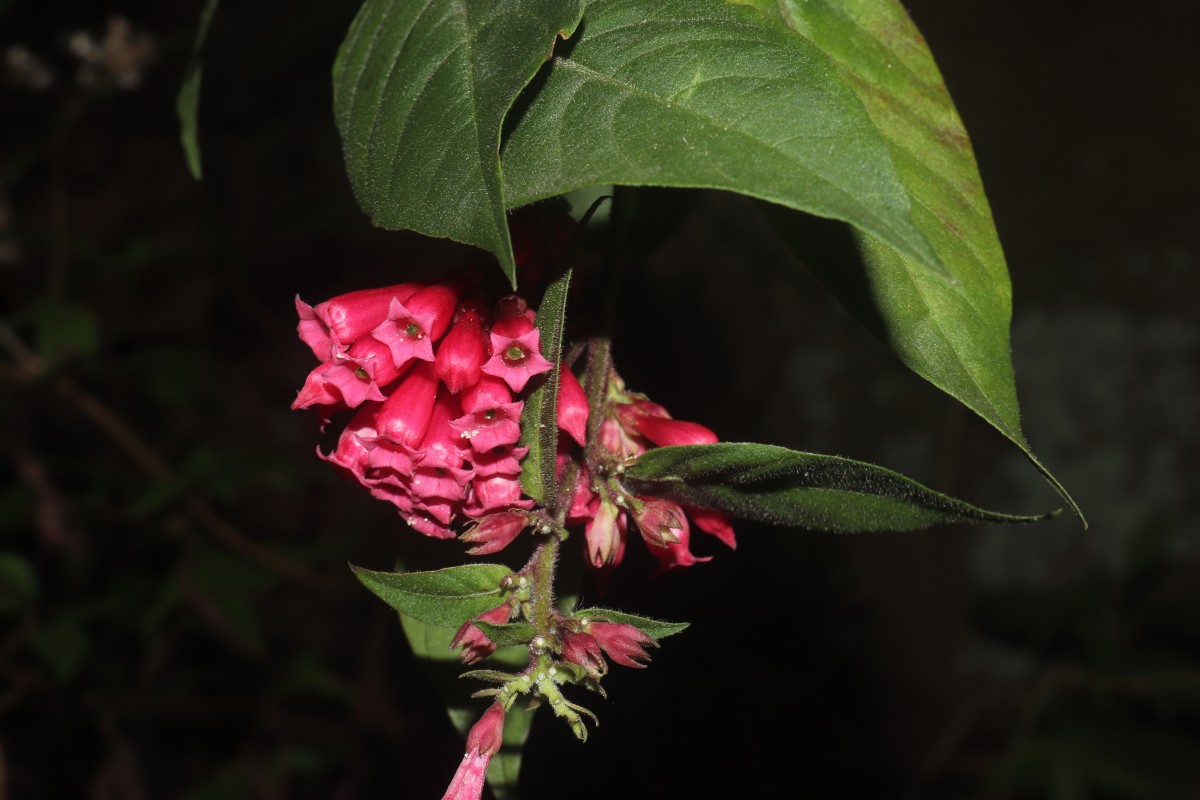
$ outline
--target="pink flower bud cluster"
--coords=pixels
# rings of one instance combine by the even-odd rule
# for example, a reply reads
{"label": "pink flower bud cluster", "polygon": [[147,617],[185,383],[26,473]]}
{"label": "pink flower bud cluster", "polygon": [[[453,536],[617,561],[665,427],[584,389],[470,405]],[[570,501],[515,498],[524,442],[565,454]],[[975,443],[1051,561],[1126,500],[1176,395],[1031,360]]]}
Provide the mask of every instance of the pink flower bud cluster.
{"label": "pink flower bud cluster", "polygon": [[332,453],[322,456],[362,484],[373,496],[394,504],[411,527],[436,538],[454,538],[451,526],[459,520],[532,507],[533,500],[521,496],[520,461],[527,449],[517,446],[523,402],[519,397],[532,377],[553,368],[540,352],[540,339],[532,311],[520,297],[509,296],[492,305],[460,284],[407,283],[344,294],[313,307],[296,298],[299,335],[321,363],[308,377],[292,408],[314,408],[326,422],[337,412],[355,411]]}
{"label": "pink flower bud cluster", "polygon": [[[690,507],[659,498],[631,497],[597,487],[587,475],[578,483],[567,518],[568,524],[585,524],[588,564],[598,571],[614,569],[624,558],[627,532],[631,518],[652,554],[658,559],[662,570],[684,567],[711,559],[695,556],[690,550],[690,523],[732,548],[737,545],[729,517],[720,512]],[[600,443],[619,463],[632,459],[657,446],[717,443],[717,437],[711,430],[696,423],[673,419],[663,407],[639,396],[617,391],[621,399],[609,403],[608,412],[600,427]]]}

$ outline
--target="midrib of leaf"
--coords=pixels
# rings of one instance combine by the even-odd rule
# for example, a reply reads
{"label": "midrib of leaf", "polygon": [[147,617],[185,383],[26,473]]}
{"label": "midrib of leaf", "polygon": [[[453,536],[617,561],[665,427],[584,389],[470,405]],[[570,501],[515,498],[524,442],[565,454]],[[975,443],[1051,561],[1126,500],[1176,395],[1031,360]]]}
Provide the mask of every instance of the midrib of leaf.
{"label": "midrib of leaf", "polygon": [[[695,109],[601,72],[573,60],[555,56],[553,60],[555,68],[577,73],[595,82],[611,86],[630,95],[655,103],[674,112],[690,116],[728,135],[739,138],[771,152],[792,165],[815,183],[821,184],[859,208],[882,229],[892,232],[899,241],[902,234],[884,220],[868,211],[857,196],[848,192],[781,149],[780,145],[788,140],[770,142]],[[508,202],[515,207],[542,199],[561,190],[570,191],[592,184],[585,179],[564,189],[556,184],[543,184],[535,191],[528,192],[524,195],[509,197]],[[725,75],[682,87],[677,93],[692,90],[706,82],[736,79],[738,75]],[[795,208],[795,204],[782,197],[760,193],[755,195],[762,199]],[[684,188],[707,188],[703,185],[674,180],[669,185]],[[821,136],[806,134],[807,139],[826,139],[837,141],[840,137],[835,135]],[[940,274],[922,257],[919,261],[935,274]],[[670,46],[665,44],[655,50],[647,51],[645,55]],[[732,184],[734,176],[728,176]],[[613,32],[605,31],[598,36]]]}

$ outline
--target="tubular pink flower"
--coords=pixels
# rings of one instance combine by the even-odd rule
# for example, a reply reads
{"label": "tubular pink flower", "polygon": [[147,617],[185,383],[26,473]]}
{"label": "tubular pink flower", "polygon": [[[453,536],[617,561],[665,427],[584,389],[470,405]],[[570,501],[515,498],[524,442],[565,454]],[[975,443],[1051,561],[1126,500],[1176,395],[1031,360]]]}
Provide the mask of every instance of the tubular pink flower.
{"label": "tubular pink flower", "polygon": [[379,435],[397,444],[414,448],[421,442],[429,426],[437,396],[438,380],[432,364],[423,362],[416,365],[401,381],[380,409],[377,427]]}
{"label": "tubular pink flower", "polygon": [[520,461],[528,452],[529,448],[521,447],[501,446],[488,451],[473,453],[472,458],[475,468],[475,476],[481,478],[487,478],[499,475],[510,476],[518,476],[521,471]]}
{"label": "tubular pink flower", "polygon": [[469,443],[472,449],[478,452],[487,452],[497,447],[515,444],[520,438],[520,427],[519,422],[523,406],[523,402],[513,402],[461,417],[450,422],[450,426],[458,431],[462,440]]}
{"label": "tubular pink flower", "polygon": [[651,658],[644,648],[657,645],[653,639],[632,625],[603,622],[592,622],[588,627],[589,632],[606,654],[616,663],[624,666],[642,668]]}
{"label": "tubular pink flower", "polygon": [[482,373],[503,379],[514,392],[520,392],[532,376],[552,370],[553,365],[540,354],[540,333],[530,324],[528,330],[517,336],[507,336],[496,331],[505,323],[512,323],[511,319],[496,322],[490,335],[492,356],[482,367]]}
{"label": "tubular pink flower", "polygon": [[713,510],[693,507],[685,507],[686,512],[696,527],[705,532],[715,537],[732,549],[736,549],[736,541],[734,531],[728,515],[722,512]]}
{"label": "tubular pink flower", "polygon": [[530,508],[535,504],[532,499],[522,500],[522,492],[518,476],[497,475],[486,478],[476,477],[471,483],[472,491],[464,510],[468,515],[476,517],[480,514],[504,508]]}
{"label": "tubular pink flower", "polygon": [[557,426],[568,434],[580,447],[585,445],[589,409],[587,397],[576,376],[561,362],[559,368],[559,383],[557,403]]}
{"label": "tubular pink flower", "polygon": [[716,443],[719,439],[711,430],[697,423],[641,414],[630,415],[633,431],[658,446],[704,444]]}
{"label": "tubular pink flower", "polygon": [[299,336],[313,351],[319,360],[324,361],[343,351],[386,319],[392,298],[396,298],[403,302],[422,286],[417,283],[407,283],[378,288],[361,290],[337,296],[313,308],[296,297],[296,306],[300,321],[297,328]]}
{"label": "tubular pink flower", "polygon": [[648,540],[649,549],[659,562],[659,571],[663,572],[678,568],[686,567],[711,560],[711,557],[698,557],[691,553],[689,548],[690,540],[690,531],[686,517],[682,517],[683,526],[675,532],[679,542],[658,547]]}
{"label": "tubular pink flower", "polygon": [[504,550],[530,523],[528,514],[520,511],[506,511],[491,514],[480,518],[474,526],[459,538],[474,545],[466,552],[472,555],[486,555]]}
{"label": "tubular pink flower", "polygon": [[439,391],[426,433],[417,449],[417,459],[422,467],[434,466],[455,469],[463,467],[465,457],[469,448],[460,435],[460,431],[453,426],[453,420],[461,416],[461,406],[456,397]]}
{"label": "tubular pink flower", "polygon": [[321,453],[318,447],[317,454],[320,458],[333,464],[349,476],[364,483],[364,476],[369,466],[370,448],[366,442],[373,442],[377,435],[375,427],[380,406],[378,403],[367,403],[352,418],[342,433],[334,450],[327,456]]}
{"label": "tubular pink flower", "polygon": [[610,418],[605,418],[601,424],[599,433],[602,446],[610,452],[627,459],[646,453],[647,447],[639,437],[633,436],[617,420]]}
{"label": "tubular pink flower", "polygon": [[507,602],[480,614],[462,625],[449,645],[450,649],[464,648],[461,657],[463,664],[475,664],[493,653],[497,646],[477,627],[473,625],[473,621],[482,621],[494,624],[504,624],[510,620],[512,608]]}
{"label": "tubular pink flower", "polygon": [[442,800],[479,800],[482,796],[486,773],[490,760],[502,745],[504,718],[504,708],[500,702],[495,702],[468,733],[466,752]]}
{"label": "tubular pink flower", "polygon": [[464,390],[461,395],[463,411],[469,414],[496,408],[504,404],[512,402],[512,393],[505,382],[495,377],[484,375],[477,383]]}
{"label": "tubular pink flower", "polygon": [[390,348],[395,363],[400,366],[413,359],[434,361],[433,344],[444,334],[452,319],[457,303],[457,292],[446,285],[430,285],[416,292],[404,303],[394,299],[388,309],[386,319],[371,331],[372,335]]}
{"label": "tubular pink flower", "polygon": [[436,356],[437,373],[452,394],[457,394],[462,390],[477,383],[482,375],[481,368],[487,357],[483,318],[479,313],[469,310],[461,314],[439,346]]}

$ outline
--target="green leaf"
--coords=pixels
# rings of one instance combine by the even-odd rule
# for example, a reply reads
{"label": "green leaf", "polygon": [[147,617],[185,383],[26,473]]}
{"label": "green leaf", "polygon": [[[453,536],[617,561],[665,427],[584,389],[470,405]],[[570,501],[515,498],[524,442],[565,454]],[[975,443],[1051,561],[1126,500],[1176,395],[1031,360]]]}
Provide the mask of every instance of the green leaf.
{"label": "green leaf", "polygon": [[824,55],[807,40],[752,11],[715,0],[593,0],[575,40],[555,55],[505,140],[502,156],[507,201],[512,207],[589,186],[611,184],[727,189],[826,217],[848,221],[876,235],[937,273],[943,272],[939,260],[911,219],[911,207],[885,144],[855,96]]}
{"label": "green leaf", "polygon": [[532,641],[536,634],[536,629],[528,623],[521,622],[502,624],[495,624],[484,621],[477,621],[472,623],[477,627],[493,642],[501,647],[525,645]]}
{"label": "green leaf", "polygon": [[1033,454],[1021,430],[1010,351],[1011,286],[1004,257],[966,131],[925,42],[898,0],[745,0],[768,17],[786,24],[829,56],[842,77],[852,87],[876,130],[885,142],[913,210],[913,220],[953,279],[931,274],[924,263],[864,226],[858,225],[859,245],[865,261],[865,276],[805,257],[803,242],[797,248],[803,260],[818,272],[854,313],[864,319],[916,373],[965,404],[1017,445],[1087,526],[1075,501]]}
{"label": "green leaf", "polygon": [[931,490],[902,475],[878,466],[839,457],[799,452],[776,446],[750,443],[719,443],[715,444],[665,447],[648,451],[627,467],[622,481],[634,494],[660,497],[693,506],[718,510],[751,520],[835,532],[908,531],[949,522],[1024,523],[1042,520],[1053,515],[1017,516],[984,510]]}
{"label": "green leaf", "polygon": [[334,68],[334,105],[348,172],[357,199],[376,225],[387,228],[406,228],[479,246],[494,252],[515,288],[515,267],[505,214],[506,207],[498,155],[502,122],[516,98],[547,58],[559,37],[571,35],[583,13],[583,0],[457,0],[453,2],[398,0],[366,0],[341,46]]}
{"label": "green leaf", "polygon": [[405,572],[399,573],[377,572],[351,566],[355,574],[364,585],[388,604],[405,615],[434,626],[457,629],[467,620],[500,604],[503,593],[499,583],[513,571],[505,565],[484,563],[467,565],[426,572]]}
{"label": "green leaf", "polygon": [[203,64],[201,56],[208,33],[220,0],[206,0],[201,16],[199,26],[185,75],[176,99],[176,111],[181,127],[180,133],[182,145],[190,173],[198,182],[202,177],[202,167],[198,136],[198,113]]}
{"label": "green leaf", "polygon": [[20,554],[9,552],[0,553],[0,613],[13,614],[21,612],[35,601],[39,594],[39,584],[36,573],[27,559]]}
{"label": "green leaf", "polygon": [[689,627],[689,623],[674,623],[656,620],[609,609],[595,608],[575,610],[571,615],[578,619],[587,619],[591,621],[605,621],[614,623],[631,625],[652,638],[656,640],[678,633]]}
{"label": "green leaf", "polygon": [[539,331],[542,355],[555,366],[528,396],[522,413],[520,446],[530,448],[522,462],[521,485],[524,492],[544,505],[553,507],[557,493],[556,464],[558,427],[557,414],[559,375],[567,299],[572,273],[569,269],[547,287],[537,313],[537,326]]}
{"label": "green leaf", "polygon": [[[471,688],[458,679],[458,654],[448,648],[455,631],[432,626],[401,614],[402,626],[415,655],[425,664],[436,688],[446,705],[449,717],[464,739],[470,728],[487,707],[482,702],[468,698]],[[493,758],[486,774],[497,800],[516,800],[522,748],[527,738],[534,712],[516,704],[506,715],[502,748]],[[525,648],[501,648],[485,661],[518,670],[526,665],[528,655]]]}

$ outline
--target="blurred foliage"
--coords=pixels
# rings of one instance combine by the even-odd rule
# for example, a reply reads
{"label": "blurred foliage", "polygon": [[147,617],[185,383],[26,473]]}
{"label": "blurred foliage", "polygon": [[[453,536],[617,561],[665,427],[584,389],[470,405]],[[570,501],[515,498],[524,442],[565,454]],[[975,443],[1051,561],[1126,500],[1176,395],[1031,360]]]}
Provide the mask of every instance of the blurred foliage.
{"label": "blurred foliage", "polygon": [[[0,77],[0,134],[0,773],[9,797],[214,798],[439,797],[461,754],[461,743],[389,610],[354,580],[345,563],[386,570],[399,556],[416,568],[444,566],[459,550],[411,536],[385,504],[373,502],[314,458],[315,421],[287,410],[312,355],[294,339],[294,294],[314,300],[463,257],[424,240],[372,230],[352,200],[330,111],[329,66],[354,4],[265,2],[224,4],[210,34],[201,108],[206,182],[192,182],[180,152],[173,103],[202,4],[0,1],[0,51],[19,43],[52,68],[55,82],[43,91]],[[689,573],[649,583],[650,556],[635,552],[598,605],[693,622],[636,675],[614,671],[600,726],[583,749],[534,719],[521,782],[526,798],[562,797],[562,780],[575,777],[579,798],[622,796],[636,768],[646,793],[685,796],[1167,798],[1195,796],[1198,776],[1186,755],[1200,751],[1200,614],[1196,558],[1175,554],[1172,523],[1145,529],[1122,569],[1079,568],[1071,579],[1048,586],[981,590],[964,576],[963,530],[853,539],[777,535],[749,524],[738,529],[741,548]],[[638,231],[645,252],[616,353],[627,379],[688,419],[704,419],[728,437],[831,450],[928,477],[935,432],[954,418],[906,372],[869,347],[817,288],[779,261],[757,218],[726,198],[660,192],[656,227]],[[156,43],[136,89],[101,80],[81,86],[68,42],[76,29],[102,37],[114,8]],[[992,482],[999,446],[968,428],[949,474]],[[943,667],[984,642],[995,657],[978,702]],[[695,327],[722,331],[683,382],[655,356],[694,345]],[[977,599],[966,639],[939,649],[921,635]],[[949,707],[966,715],[927,764],[919,760]],[[737,287],[700,278],[734,266],[753,277]],[[1176,282],[1116,282],[1122,295],[1136,284],[1194,298]],[[743,613],[747,598],[773,613]],[[884,375],[864,390],[861,373]],[[786,673],[782,692],[764,688]]]}
{"label": "blurred foliage", "polygon": [[1031,666],[1029,688],[1020,705],[1007,755],[995,770],[995,785],[1011,797],[1069,800],[1076,798],[1191,798],[1200,787],[1200,642],[1200,596],[1191,577],[1200,566],[1194,558],[1181,561],[1170,552],[1170,526],[1157,520],[1133,535],[1123,569],[1095,568],[1060,586],[998,589],[980,594],[976,604],[978,626],[984,635],[1023,655]]}

